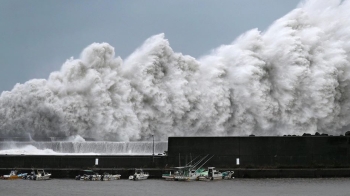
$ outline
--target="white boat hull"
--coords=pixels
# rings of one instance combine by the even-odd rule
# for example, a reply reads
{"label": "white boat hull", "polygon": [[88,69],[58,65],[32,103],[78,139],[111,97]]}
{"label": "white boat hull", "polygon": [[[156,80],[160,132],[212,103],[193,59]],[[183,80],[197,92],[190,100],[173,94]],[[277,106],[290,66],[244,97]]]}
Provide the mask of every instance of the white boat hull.
{"label": "white boat hull", "polygon": [[83,176],[79,179],[81,180],[90,181],[98,181],[102,178],[101,177],[100,175],[95,175],[91,176],[90,174],[90,176],[86,175],[88,176]]}
{"label": "white boat hull", "polygon": [[207,177],[209,176],[201,176],[197,179],[200,181],[207,181],[218,180],[222,180],[223,178],[222,174],[221,176]]}
{"label": "white boat hull", "polygon": [[198,180],[201,181],[209,181],[216,180],[231,179],[234,172],[232,171],[227,171],[223,172],[223,173],[216,170],[215,167],[208,167],[208,171],[203,172],[199,177]]}
{"label": "white boat hull", "polygon": [[37,169],[39,170],[33,170],[30,175],[28,175],[24,176],[24,179],[33,180],[49,180],[51,176],[51,174],[44,171],[45,170],[41,170]]}
{"label": "white boat hull", "polygon": [[172,176],[166,175],[168,176],[163,175],[162,178],[164,178],[166,180],[171,181],[175,180],[175,178],[172,174]]}
{"label": "white boat hull", "polygon": [[129,176],[129,180],[144,180],[148,179],[149,175],[145,174],[146,175],[133,175]]}
{"label": "white boat hull", "polygon": [[107,181],[118,180],[120,179],[121,175],[107,175],[103,177],[103,181]]}
{"label": "white boat hull", "polygon": [[51,174],[46,174],[48,175],[40,176],[35,176],[37,177],[33,180],[49,180],[51,176]]}
{"label": "white boat hull", "polygon": [[181,181],[194,181],[198,180],[198,176],[176,176],[175,175],[174,180]]}

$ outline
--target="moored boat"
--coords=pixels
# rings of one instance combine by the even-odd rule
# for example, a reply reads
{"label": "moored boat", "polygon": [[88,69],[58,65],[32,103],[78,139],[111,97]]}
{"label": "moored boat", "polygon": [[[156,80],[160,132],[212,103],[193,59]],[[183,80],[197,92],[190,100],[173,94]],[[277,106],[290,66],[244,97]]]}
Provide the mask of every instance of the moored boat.
{"label": "moored boat", "polygon": [[24,178],[22,179],[35,180],[49,180],[51,176],[51,174],[46,172],[42,169],[38,169],[36,170],[32,170],[32,172]]}
{"label": "moored boat", "polygon": [[174,180],[175,178],[175,176],[173,172],[172,174],[171,170],[169,174],[162,174],[162,178],[164,178],[166,180]]}
{"label": "moored boat", "polygon": [[83,170],[82,169],[81,174],[80,174],[74,178],[77,180],[81,180],[92,181],[96,181],[101,179],[101,175],[100,175],[92,170]]}
{"label": "moored boat", "polygon": [[235,178],[233,177],[234,171],[230,171],[220,172],[215,169],[215,167],[208,167],[208,170],[203,171],[198,178],[199,181],[203,181],[220,180],[224,179],[226,180]]}
{"label": "moored boat", "polygon": [[234,171],[224,171],[226,172],[222,172],[223,178],[224,179],[234,179],[234,175],[233,177]]}
{"label": "moored boat", "polygon": [[208,170],[205,171],[201,173],[199,177],[198,178],[199,181],[203,181],[218,180],[222,180],[223,178],[223,174],[215,169],[215,167],[208,167]]}
{"label": "moored boat", "polygon": [[149,176],[149,174],[145,172],[141,169],[135,169],[135,173],[134,174],[129,176],[129,180],[146,180]]}
{"label": "moored boat", "polygon": [[79,175],[78,175],[74,178],[77,180],[94,181],[108,181],[117,180],[121,178],[121,175],[119,174],[110,174],[106,172],[104,174],[100,175],[92,170],[82,170]]}
{"label": "moored boat", "polygon": [[121,176],[120,174],[114,174],[116,175],[110,174],[105,172],[103,175],[102,174],[100,180],[102,181],[106,181],[119,180]]}
{"label": "moored boat", "polygon": [[193,168],[195,167],[190,166],[186,166],[184,167],[178,167],[175,169],[179,170],[175,172],[174,179],[176,181],[193,181],[198,180],[198,178],[203,170],[203,169],[198,168],[198,169]]}
{"label": "moored boat", "polygon": [[28,173],[18,173],[18,171],[16,170],[12,170],[9,175],[4,175],[0,177],[1,179],[10,180],[20,179],[28,175],[26,174]]}
{"label": "moored boat", "polygon": [[164,174],[163,173],[162,178],[166,180],[185,181],[193,181],[198,180],[198,179],[200,175],[204,170],[201,167],[210,160],[213,156],[209,157],[211,158],[206,158],[210,155],[207,155],[193,163],[198,157],[193,160],[188,164],[186,166],[178,167],[174,167],[174,173],[172,174]]}

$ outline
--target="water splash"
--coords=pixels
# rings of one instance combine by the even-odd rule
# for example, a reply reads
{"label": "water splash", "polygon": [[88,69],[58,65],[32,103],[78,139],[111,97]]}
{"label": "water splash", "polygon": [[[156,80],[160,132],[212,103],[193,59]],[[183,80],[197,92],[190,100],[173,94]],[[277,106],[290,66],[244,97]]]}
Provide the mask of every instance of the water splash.
{"label": "water splash", "polygon": [[30,133],[27,133],[28,137],[29,142],[30,141],[34,141],[32,138]]}
{"label": "water splash", "polygon": [[65,137],[79,134],[84,137],[122,141],[149,140],[153,133],[158,139],[165,140],[169,136],[187,136],[200,135],[217,136],[254,134],[259,135],[274,135],[322,132],[332,134],[339,134],[348,129],[350,121],[350,55],[350,1],[330,0],[312,0],[303,2],[300,6],[272,24],[265,33],[254,29],[237,38],[232,44],[220,46],[209,55],[196,59],[173,51],[162,33],[150,38],[124,61],[119,57],[115,57],[114,48],[106,43],[95,43],[87,47],[82,53],[80,59],[68,59],[59,71],[51,73],[48,79],[35,79],[15,86],[11,92],[2,92],[0,99],[0,136],[20,136],[29,133],[34,137]]}
{"label": "water splash", "polygon": [[[64,141],[56,142],[15,142],[0,142],[0,154],[39,154],[43,155],[47,154],[56,155],[62,154],[77,155],[83,155],[93,154],[106,155],[104,154],[113,155],[151,155],[153,152],[153,142],[104,142],[100,141],[92,142],[62,142]],[[167,151],[168,143],[164,142],[155,141],[154,146],[154,154],[162,154]]]}

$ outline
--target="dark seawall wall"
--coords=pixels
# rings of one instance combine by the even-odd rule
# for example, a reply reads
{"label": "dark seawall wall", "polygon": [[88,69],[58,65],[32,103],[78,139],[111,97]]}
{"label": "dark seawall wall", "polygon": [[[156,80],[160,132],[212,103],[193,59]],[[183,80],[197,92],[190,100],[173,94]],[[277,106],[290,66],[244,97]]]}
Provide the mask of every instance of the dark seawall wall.
{"label": "dark seawall wall", "polygon": [[[222,168],[342,168],[350,167],[350,152],[349,137],[341,136],[301,136],[273,137],[267,136],[265,137],[170,137],[168,144],[168,163],[172,166],[178,166],[180,156],[180,164],[184,164],[199,155],[202,156],[206,154],[215,155],[206,165],[211,165]],[[239,158],[239,165],[236,164],[236,158]]]}
{"label": "dark seawall wall", "polygon": [[[152,156],[115,156],[85,155],[24,155],[0,155],[0,168],[78,168],[83,169],[96,167],[97,168],[144,168],[163,167],[165,164],[165,156],[154,156],[154,162]],[[98,158],[98,164],[99,165],[95,166],[95,159]]]}
{"label": "dark seawall wall", "polygon": [[[198,156],[203,156],[207,154],[215,156],[205,165],[210,165],[221,168],[346,168],[350,167],[350,137],[340,136],[297,136],[295,137],[169,137],[168,146],[168,156],[154,156],[154,162],[152,156],[124,156],[102,155],[4,155],[0,155],[0,168],[30,168],[34,167],[47,168],[89,168],[94,166],[95,162],[95,157],[99,159],[99,168],[133,168],[137,167],[146,168],[167,168],[179,165],[179,157],[181,166]],[[236,158],[239,158],[240,165],[236,164]]]}
{"label": "dark seawall wall", "polygon": [[[105,172],[113,174],[121,174],[124,179],[128,178],[128,176],[134,173],[134,168],[144,168],[144,171],[149,172],[151,178],[161,178],[162,173],[170,173],[164,166],[166,165],[166,156],[161,156],[155,155],[154,157],[150,155],[134,156],[117,156],[113,155],[109,156],[91,155],[0,155],[0,176],[7,174],[13,169],[29,173],[33,167],[33,169],[43,168],[47,172],[51,173],[53,178],[73,178],[80,173],[84,169],[91,169],[101,174]],[[95,165],[96,157],[98,160],[98,165]],[[153,169],[155,168],[161,168],[159,169]]]}

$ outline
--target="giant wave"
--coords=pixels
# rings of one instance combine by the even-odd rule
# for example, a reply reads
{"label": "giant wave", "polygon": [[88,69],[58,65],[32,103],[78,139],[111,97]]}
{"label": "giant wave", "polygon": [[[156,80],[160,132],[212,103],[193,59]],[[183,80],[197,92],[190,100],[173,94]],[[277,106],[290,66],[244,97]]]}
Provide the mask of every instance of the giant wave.
{"label": "giant wave", "polygon": [[146,40],[142,46],[124,60],[115,56],[114,48],[107,43],[94,43],[84,49],[79,59],[68,59],[59,71],[51,73],[48,79],[34,79],[22,84],[17,84],[12,91],[1,92],[0,101],[0,136],[13,137],[29,135],[36,137],[65,137],[75,135],[103,140],[124,141],[149,140],[152,135],[161,140],[165,140],[169,136],[222,136],[255,134],[260,135],[272,135],[313,133],[317,131],[332,134],[339,134],[348,129],[350,122],[350,1],[330,0],[312,0],[301,3],[299,7],[275,22],[264,33],[254,29],[238,37],[233,43],[220,46],[209,54],[198,59],[173,51],[163,34],[153,36]]}

